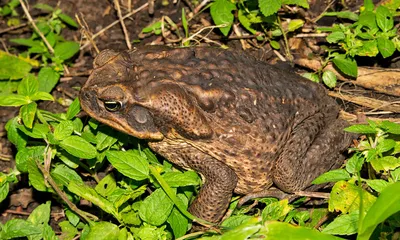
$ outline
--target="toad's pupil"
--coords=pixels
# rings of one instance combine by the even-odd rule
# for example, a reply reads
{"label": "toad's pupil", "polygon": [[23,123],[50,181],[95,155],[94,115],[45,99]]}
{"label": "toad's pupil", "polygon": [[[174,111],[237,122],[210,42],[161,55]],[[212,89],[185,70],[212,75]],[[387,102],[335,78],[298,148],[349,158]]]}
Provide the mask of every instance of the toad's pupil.
{"label": "toad's pupil", "polygon": [[105,101],[104,104],[105,108],[109,111],[113,112],[114,111],[118,111],[121,107],[121,103],[116,101]]}

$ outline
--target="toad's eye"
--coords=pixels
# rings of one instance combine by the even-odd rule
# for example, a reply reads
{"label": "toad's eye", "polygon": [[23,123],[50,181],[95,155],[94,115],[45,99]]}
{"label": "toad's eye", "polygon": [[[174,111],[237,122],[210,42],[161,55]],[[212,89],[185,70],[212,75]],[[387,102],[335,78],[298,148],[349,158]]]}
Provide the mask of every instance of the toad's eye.
{"label": "toad's eye", "polygon": [[120,110],[122,106],[122,103],[118,101],[104,101],[104,105],[106,109],[107,110],[111,112],[114,112]]}

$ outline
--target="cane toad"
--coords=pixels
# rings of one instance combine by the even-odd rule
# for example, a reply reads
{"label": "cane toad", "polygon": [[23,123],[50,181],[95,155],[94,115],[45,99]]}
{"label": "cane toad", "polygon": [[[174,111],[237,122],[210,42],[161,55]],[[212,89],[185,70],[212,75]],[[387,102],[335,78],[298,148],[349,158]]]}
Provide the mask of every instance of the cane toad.
{"label": "cane toad", "polygon": [[144,47],[119,53],[109,50],[102,51],[94,62],[94,70],[81,90],[80,99],[82,107],[91,117],[116,129],[141,139],[146,139],[153,150],[180,167],[195,170],[202,175],[204,182],[198,196],[190,206],[189,211],[196,216],[212,222],[218,222],[225,213],[233,192],[240,194],[248,194],[260,192],[274,185],[281,190],[288,193],[306,189],[311,185],[311,181],[324,172],[340,166],[343,160],[341,152],[350,144],[350,136],[342,131],[346,123],[338,117],[339,108],[334,100],[328,97],[323,87],[292,73],[280,70],[245,54],[216,48],[177,48],[157,47]]}

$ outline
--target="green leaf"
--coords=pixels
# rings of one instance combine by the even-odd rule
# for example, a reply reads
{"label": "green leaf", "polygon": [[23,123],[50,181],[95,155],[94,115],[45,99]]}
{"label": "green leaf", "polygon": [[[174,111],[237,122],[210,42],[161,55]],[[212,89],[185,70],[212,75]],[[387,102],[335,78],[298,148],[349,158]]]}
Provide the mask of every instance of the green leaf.
{"label": "green leaf", "polygon": [[19,106],[24,105],[30,103],[29,97],[24,96],[15,94],[11,94],[7,95],[4,95],[0,96],[0,106]]}
{"label": "green leaf", "polygon": [[17,125],[17,128],[25,134],[30,137],[38,139],[45,139],[46,137],[46,135],[49,131],[49,127],[47,126],[48,125],[35,123],[32,129],[29,129],[23,125]]}
{"label": "green leaf", "polygon": [[90,230],[89,234],[87,235],[86,240],[118,240],[119,230],[118,226],[109,222],[97,222],[99,223],[94,223]]}
{"label": "green leaf", "polygon": [[322,230],[323,234],[324,233],[335,235],[351,235],[358,232],[356,231],[358,230],[359,212],[355,211],[348,214],[344,214],[337,217]]}
{"label": "green leaf", "polygon": [[20,108],[20,114],[24,124],[26,127],[31,129],[33,127],[33,123],[37,109],[37,105],[35,102],[31,102],[30,104],[24,105]]}
{"label": "green leaf", "polygon": [[392,139],[383,139],[382,141],[378,142],[378,146],[377,144],[376,149],[378,153],[383,153],[388,151],[392,149],[396,146],[396,141]]}
{"label": "green leaf", "polygon": [[387,132],[393,134],[400,135],[400,124],[392,122],[386,120],[382,122],[381,125],[385,130]]}
{"label": "green leaf", "polygon": [[247,29],[250,33],[255,34],[257,33],[257,30],[252,27],[252,23],[249,18],[249,14],[244,10],[243,9],[239,9],[238,12],[238,19],[242,26]]}
{"label": "green leaf", "polygon": [[173,203],[161,188],[157,189],[148,197],[141,203],[139,210],[139,214],[142,220],[146,222],[155,226],[159,226],[165,222],[170,214],[174,205]]}
{"label": "green leaf", "polygon": [[400,211],[400,194],[398,194],[400,191],[400,182],[397,182],[387,187],[381,192],[379,196],[375,202],[371,207],[365,216],[360,226],[358,233],[358,240],[368,240],[377,226],[386,219],[392,215]]}
{"label": "green leaf", "polygon": [[347,180],[351,178],[350,174],[345,170],[343,169],[336,169],[324,173],[315,179],[314,179],[312,183],[315,184],[320,184],[330,182],[336,182],[342,180]]}
{"label": "green leaf", "polygon": [[279,50],[280,49],[280,45],[279,42],[272,40],[269,41],[269,42],[272,48]]}
{"label": "green leaf", "polygon": [[79,113],[81,109],[80,106],[79,98],[75,98],[74,100],[69,107],[66,114],[66,118],[67,120],[71,120],[73,118]]}
{"label": "green leaf", "polygon": [[7,131],[7,136],[8,140],[14,144],[17,148],[19,150],[23,149],[26,146],[27,140],[28,137],[20,131],[18,129],[19,124],[18,123],[18,117],[16,117],[14,118],[9,120],[6,125],[5,128]]}
{"label": "green leaf", "polygon": [[342,12],[338,12],[336,16],[339,18],[342,18],[349,19],[353,21],[357,21],[359,18],[359,16],[353,12],[349,11],[340,11]]}
{"label": "green leaf", "polygon": [[266,206],[263,210],[261,215],[263,222],[270,220],[279,220],[286,216],[293,208],[293,207],[288,204],[288,199],[286,199],[276,202],[274,202]]}
{"label": "green leaf", "polygon": [[116,181],[114,178],[113,174],[109,174],[103,178],[97,185],[95,188],[96,192],[103,196],[103,197],[107,197],[112,194],[112,193],[117,187]]}
{"label": "green leaf", "polygon": [[77,42],[69,41],[68,41],[57,44],[54,50],[54,55],[60,59],[61,60],[66,60],[72,57],[77,53],[79,52],[79,45]]}
{"label": "green leaf", "polygon": [[15,56],[9,54],[3,51],[0,51],[0,79],[9,79],[13,80],[20,79],[24,77],[31,71],[32,67],[29,63]]}
{"label": "green leaf", "polygon": [[310,80],[317,83],[319,82],[319,79],[318,74],[314,73],[310,73],[306,72],[308,73],[303,73],[301,76]]}
{"label": "green leaf", "polygon": [[37,166],[34,159],[30,159],[27,161],[27,165],[29,176],[29,182],[35,189],[39,191],[46,192],[48,189],[45,183],[44,177],[43,176],[41,172]]}
{"label": "green leaf", "polygon": [[107,158],[114,167],[122,174],[126,176],[135,180],[143,180],[149,178],[149,170],[148,163],[145,158],[138,154],[132,151],[125,151],[127,152],[120,151],[110,150],[106,152]]}
{"label": "green leaf", "polygon": [[78,215],[72,211],[68,209],[66,210],[65,211],[65,215],[70,223],[74,226],[76,227],[80,221],[80,219],[79,215]]}
{"label": "green leaf", "polygon": [[353,133],[368,134],[374,134],[378,131],[377,130],[369,125],[364,125],[358,124],[360,125],[353,125],[348,127],[344,129],[345,131]]}
{"label": "green leaf", "polygon": [[326,40],[330,43],[336,43],[340,41],[340,40],[344,40],[345,38],[345,34],[341,31],[335,31],[333,32],[326,37]]}
{"label": "green leaf", "polygon": [[378,37],[377,40],[377,46],[379,51],[385,59],[386,58],[392,56],[396,49],[395,44],[390,40],[382,37]]}
{"label": "green leaf", "polygon": [[304,8],[308,9],[309,7],[308,1],[306,0],[282,0],[282,4],[291,5],[297,5]]}
{"label": "green leaf", "polygon": [[357,53],[358,56],[367,56],[372,57],[376,56],[379,52],[376,40],[371,40],[369,41],[363,41],[363,43],[362,47]]}
{"label": "green leaf", "polygon": [[0,237],[2,237],[2,239],[11,239],[15,238],[26,237],[32,235],[39,234],[41,233],[41,229],[40,229],[36,226],[30,222],[25,220],[19,219],[12,219],[8,221],[2,227],[2,231]]}
{"label": "green leaf", "polygon": [[258,3],[258,5],[262,14],[267,17],[278,12],[278,11],[281,7],[282,3],[282,0],[259,0]]}
{"label": "green leaf", "polygon": [[365,11],[360,14],[358,24],[368,27],[370,29],[377,29],[376,18],[375,13],[371,11]]}
{"label": "green leaf", "polygon": [[373,179],[371,180],[366,180],[367,185],[373,189],[374,190],[380,193],[381,192],[388,186],[392,183],[390,183],[384,180],[380,179]]}
{"label": "green leaf", "polygon": [[52,202],[48,201],[44,204],[42,204],[36,207],[29,216],[27,220],[32,223],[36,225],[39,225],[47,223],[50,221],[51,203]]}
{"label": "green leaf", "polygon": [[185,10],[186,9],[182,8],[182,15],[181,19],[183,28],[184,28],[185,36],[187,38],[189,37],[188,24],[186,17]]}
{"label": "green leaf", "polygon": [[30,96],[38,92],[38,82],[35,76],[31,74],[28,74],[27,76],[23,78],[18,87],[17,93],[20,95],[26,96]]}
{"label": "green leaf", "polygon": [[182,236],[187,232],[188,224],[188,219],[183,215],[175,208],[174,208],[168,218],[168,222],[172,228],[175,239],[176,239]]}
{"label": "green leaf", "polygon": [[371,0],[364,0],[364,6],[366,11],[373,11],[375,7],[373,1]]}
{"label": "green leaf", "polygon": [[370,161],[371,164],[375,171],[379,172],[380,171],[384,171],[393,170],[400,166],[400,158],[399,158],[392,156],[386,156],[379,158],[375,158]]}
{"label": "green leaf", "polygon": [[70,136],[73,132],[74,128],[71,120],[65,120],[63,121],[62,121],[55,127],[54,131],[54,135],[55,139],[60,140],[62,140]]}
{"label": "green leaf", "polygon": [[50,101],[54,101],[54,100],[53,96],[48,93],[44,92],[37,92],[30,97],[30,98],[32,101],[43,100]]}
{"label": "green leaf", "polygon": [[50,12],[52,12],[54,10],[53,7],[49,6],[51,5],[39,3],[37,4],[36,4],[32,7],[43,10]]}
{"label": "green leaf", "polygon": [[[0,182],[0,203],[8,196],[9,190],[9,182],[7,181],[2,181],[4,182]],[[6,177],[4,173],[0,173],[0,178],[4,178]],[[1,233],[0,235],[1,237]]]}
{"label": "green leaf", "polygon": [[377,8],[376,13],[376,20],[377,24],[379,27],[383,32],[387,32],[393,28],[394,24],[393,17],[389,9],[384,6],[381,5]]}
{"label": "green leaf", "polygon": [[288,25],[288,31],[291,32],[292,32],[300,28],[304,25],[304,20],[300,19],[294,19],[290,21]]}
{"label": "green leaf", "polygon": [[60,78],[60,74],[52,69],[51,67],[45,67],[41,68],[38,74],[39,87],[39,91],[49,93],[55,86],[58,82]]}
{"label": "green leaf", "polygon": [[[347,162],[346,164],[346,168],[347,172],[354,174],[360,172],[365,159],[362,154],[354,154]],[[343,179],[341,180],[345,180],[347,179]]]}
{"label": "green leaf", "polygon": [[72,225],[67,221],[63,221],[59,223],[59,225],[61,228],[62,235],[61,233],[60,238],[60,239],[65,240],[73,240],[76,234],[78,234],[78,230]]}
{"label": "green leaf", "polygon": [[362,201],[362,211],[365,212],[370,208],[377,198],[371,194],[360,187],[358,187],[351,183],[344,181],[338,181],[333,187],[330,194],[329,203],[329,208],[328,206],[329,211],[340,211],[343,213],[348,213],[360,210],[360,205]]}
{"label": "green leaf", "polygon": [[332,59],[332,60],[335,65],[343,74],[356,78],[358,75],[358,70],[356,61],[352,59],[348,58],[347,58],[343,55],[339,55]]}
{"label": "green leaf", "polygon": [[84,139],[82,137],[76,136],[70,136],[61,141],[59,145],[69,153],[74,156],[85,159],[90,159],[96,157],[97,153],[97,152],[96,148]]}
{"label": "green leaf", "polygon": [[76,21],[69,16],[65,14],[61,13],[57,15],[59,16],[58,17],[65,23],[73,27],[78,28],[79,26]]}
{"label": "green leaf", "polygon": [[32,39],[18,38],[20,39],[10,39],[10,43],[11,42],[24,46],[31,47],[41,47],[42,45],[41,41]]}
{"label": "green leaf", "polygon": [[119,140],[118,139],[111,135],[115,134],[115,130],[105,126],[101,126],[100,128],[99,126],[99,130],[96,135],[96,144],[97,142],[96,148],[100,151],[105,150],[103,149],[109,148],[115,143]]}
{"label": "green leaf", "polygon": [[162,175],[163,177],[170,187],[192,186],[193,186],[201,184],[200,183],[200,179],[197,174],[193,171],[185,171],[184,173],[176,172],[168,172]]}
{"label": "green leaf", "polygon": [[82,178],[78,175],[76,171],[73,170],[65,165],[61,164],[58,164],[51,172],[51,176],[58,182],[56,183],[60,183],[64,186],[68,187],[69,183],[73,181],[83,183],[83,182]]}
{"label": "green leaf", "polygon": [[211,16],[215,24],[218,25],[226,24],[226,26],[224,27],[219,28],[221,32],[222,32],[224,36],[227,36],[233,23],[234,17],[232,13],[233,10],[236,10],[236,5],[231,2],[228,0],[215,0],[211,5],[210,10]]}
{"label": "green leaf", "polygon": [[322,79],[326,86],[330,88],[334,88],[335,87],[337,82],[337,78],[334,72],[330,71],[331,70],[325,70],[322,75]]}

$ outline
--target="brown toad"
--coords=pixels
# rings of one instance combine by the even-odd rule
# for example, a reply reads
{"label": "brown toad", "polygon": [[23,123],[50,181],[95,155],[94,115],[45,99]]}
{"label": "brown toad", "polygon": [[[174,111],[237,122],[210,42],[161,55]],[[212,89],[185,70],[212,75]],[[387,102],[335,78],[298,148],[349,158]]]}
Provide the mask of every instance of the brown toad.
{"label": "brown toad", "polygon": [[193,169],[200,173],[205,181],[198,196],[190,206],[190,212],[199,217],[212,222],[218,222],[225,213],[233,192],[240,194],[249,194],[263,191],[273,185],[288,193],[308,189],[312,180],[324,172],[340,166],[343,160],[342,152],[350,143],[350,136],[342,131],[346,123],[338,118],[339,109],[335,101],[326,95],[324,88],[293,73],[283,71],[259,61],[242,53],[213,48],[186,48],[176,49],[164,47],[144,47],[138,49],[116,53],[110,50],[102,51],[94,62],[95,69],[81,91],[80,98],[82,107],[90,116],[116,129],[139,138],[148,140],[150,146],[153,150],[180,167]]}

